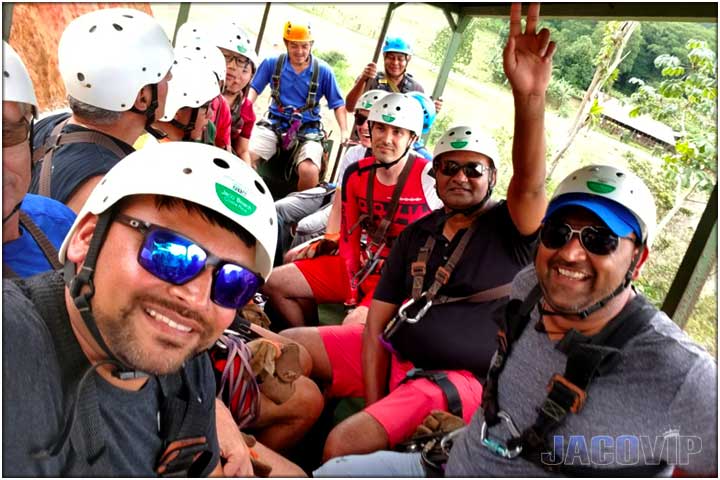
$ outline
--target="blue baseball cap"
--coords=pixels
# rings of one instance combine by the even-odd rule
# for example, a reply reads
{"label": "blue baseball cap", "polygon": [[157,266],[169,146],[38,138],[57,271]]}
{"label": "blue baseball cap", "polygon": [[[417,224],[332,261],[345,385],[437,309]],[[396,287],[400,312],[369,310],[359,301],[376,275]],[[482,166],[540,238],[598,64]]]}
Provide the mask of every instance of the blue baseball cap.
{"label": "blue baseball cap", "polygon": [[549,205],[543,223],[561,208],[569,206],[576,206],[587,209],[599,217],[605,224],[614,233],[620,237],[627,237],[630,233],[634,232],[638,239],[642,239],[642,232],[638,221],[635,217],[627,208],[612,200],[598,196],[579,193],[569,193],[560,196],[552,200]]}

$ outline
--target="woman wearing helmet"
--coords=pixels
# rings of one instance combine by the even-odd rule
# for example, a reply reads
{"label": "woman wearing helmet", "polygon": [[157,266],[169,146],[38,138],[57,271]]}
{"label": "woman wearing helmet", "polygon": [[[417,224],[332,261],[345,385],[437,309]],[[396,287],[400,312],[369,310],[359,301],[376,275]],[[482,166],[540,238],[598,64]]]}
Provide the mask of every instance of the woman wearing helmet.
{"label": "woman wearing helmet", "polygon": [[[79,211],[87,197],[102,176],[122,158],[133,151],[132,145],[145,130],[156,136],[162,136],[151,124],[163,115],[170,72],[174,57],[172,46],[160,24],[152,17],[141,11],[122,8],[94,10],[75,19],[65,28],[58,46],[58,66],[67,92],[72,116],[62,113],[39,121],[35,129],[34,149],[40,147],[60,133],[59,148],[52,151],[51,161],[38,162],[34,168],[31,192],[42,193],[66,204],[75,211]],[[85,140],[77,143],[64,144],[63,136],[67,141],[75,132],[84,134]],[[41,180],[42,165],[47,165],[48,180]],[[100,136],[106,141],[97,141]]]}
{"label": "woman wearing helmet", "polygon": [[220,94],[220,88],[215,74],[206,63],[186,57],[177,56],[173,70],[173,77],[168,86],[168,92],[164,116],[157,123],[157,128],[165,132],[169,140],[176,141],[190,141],[206,143],[212,146],[215,142],[215,128],[211,121],[210,103]]}
{"label": "woman wearing helmet", "polygon": [[[180,55],[207,63],[215,74],[221,91],[223,90],[226,76],[226,62],[219,48],[215,46],[213,27],[195,22],[186,22],[179,28],[176,39],[176,50]],[[215,145],[224,149],[231,149],[231,116],[230,109],[221,94],[211,101],[211,121],[214,125],[216,130]]]}
{"label": "woman wearing helmet", "polygon": [[250,82],[255,73],[258,64],[253,43],[245,31],[233,22],[217,25],[216,45],[222,53],[226,62],[226,75],[223,96],[230,108],[232,117],[231,144],[234,152],[247,163],[251,165],[249,143],[256,117],[251,103],[247,98]]}

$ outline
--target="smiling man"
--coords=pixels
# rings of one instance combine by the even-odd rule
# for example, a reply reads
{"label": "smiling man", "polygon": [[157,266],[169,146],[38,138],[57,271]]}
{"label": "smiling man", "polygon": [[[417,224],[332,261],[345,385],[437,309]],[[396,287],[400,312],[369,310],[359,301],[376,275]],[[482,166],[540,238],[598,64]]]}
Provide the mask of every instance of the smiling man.
{"label": "smiling man", "polygon": [[[276,217],[270,192],[253,170],[228,152],[202,144],[172,142],[144,147],[115,166],[95,188],[62,245],[60,256],[65,272],[50,272],[23,281],[3,282],[3,474],[13,476],[105,476],[204,475],[221,472],[215,422],[214,375],[207,355],[202,355],[231,323],[238,309],[247,303],[270,274],[276,241]],[[234,452],[223,451],[223,457],[232,457]]]}

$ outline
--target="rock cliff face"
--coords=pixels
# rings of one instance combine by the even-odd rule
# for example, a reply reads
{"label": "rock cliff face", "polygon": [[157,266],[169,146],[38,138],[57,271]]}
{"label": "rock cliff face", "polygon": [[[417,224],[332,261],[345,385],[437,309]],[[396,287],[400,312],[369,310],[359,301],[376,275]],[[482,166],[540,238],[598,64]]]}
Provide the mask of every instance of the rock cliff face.
{"label": "rock cliff face", "polygon": [[103,8],[123,7],[136,9],[152,15],[150,5],[138,3],[15,3],[13,9],[12,26],[9,42],[23,60],[30,73],[35,89],[41,112],[67,106],[65,89],[58,70],[57,50],[59,41],[65,26],[75,18],[85,13]]}

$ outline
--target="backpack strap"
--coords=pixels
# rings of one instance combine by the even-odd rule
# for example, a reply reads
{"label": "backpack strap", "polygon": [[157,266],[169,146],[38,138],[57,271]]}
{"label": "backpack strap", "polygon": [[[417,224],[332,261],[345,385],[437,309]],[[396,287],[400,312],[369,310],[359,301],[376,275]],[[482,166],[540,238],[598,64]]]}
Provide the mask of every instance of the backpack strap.
{"label": "backpack strap", "polygon": [[[98,131],[93,130],[63,133],[62,131],[71,118],[69,117],[56,125],[40,151],[44,152],[41,165],[38,194],[51,198],[52,161],[56,150],[61,146],[69,144],[82,143],[96,144],[112,152],[117,158],[121,159],[128,155],[124,151],[110,136]],[[33,153],[33,158],[40,155],[37,151]]]}
{"label": "backpack strap", "polygon": [[[193,382],[189,379],[189,369],[184,365],[180,373],[157,377],[162,393],[160,409],[160,436],[164,439],[162,452],[156,465],[156,472],[162,477],[199,476],[206,469],[213,456],[213,452],[206,434],[209,430],[208,421],[214,421],[214,417],[209,414],[213,406],[204,404],[202,396],[195,391]],[[204,402],[214,402],[214,396]]]}
{"label": "backpack strap", "polygon": [[53,457],[60,454],[68,438],[80,459],[84,461],[83,469],[85,473],[79,476],[93,476],[110,473],[113,469],[105,452],[104,431],[99,409],[94,371],[79,345],[72,329],[67,311],[64,304],[64,284],[59,273],[52,277],[52,288],[48,288],[46,276],[32,277],[25,282],[27,290],[33,303],[47,327],[54,344],[61,375],[65,413],[63,430],[58,438],[47,448],[32,455],[39,459]]}
{"label": "backpack strap", "polygon": [[58,252],[46,235],[35,223],[29,215],[20,209],[20,223],[30,234],[41,249],[52,268],[56,270],[63,268],[59,261]]}

